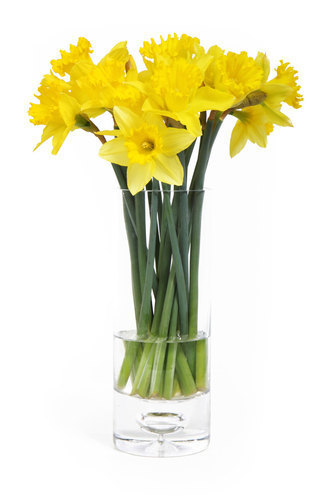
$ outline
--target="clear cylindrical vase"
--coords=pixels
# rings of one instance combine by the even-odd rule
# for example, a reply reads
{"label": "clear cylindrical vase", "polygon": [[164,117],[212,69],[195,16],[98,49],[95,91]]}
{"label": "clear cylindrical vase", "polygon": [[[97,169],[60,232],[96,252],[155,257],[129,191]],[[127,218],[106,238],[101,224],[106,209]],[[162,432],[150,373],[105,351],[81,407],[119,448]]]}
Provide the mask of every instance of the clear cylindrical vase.
{"label": "clear cylindrical vase", "polygon": [[114,348],[114,442],[117,449],[134,455],[163,457],[187,455],[207,449],[210,436],[210,363],[209,359],[210,337],[210,217],[209,204],[210,192],[205,190],[187,191],[155,183],[152,189],[147,189],[133,196],[128,191],[122,190],[118,205],[121,209],[118,237],[116,241],[118,250],[116,292]]}

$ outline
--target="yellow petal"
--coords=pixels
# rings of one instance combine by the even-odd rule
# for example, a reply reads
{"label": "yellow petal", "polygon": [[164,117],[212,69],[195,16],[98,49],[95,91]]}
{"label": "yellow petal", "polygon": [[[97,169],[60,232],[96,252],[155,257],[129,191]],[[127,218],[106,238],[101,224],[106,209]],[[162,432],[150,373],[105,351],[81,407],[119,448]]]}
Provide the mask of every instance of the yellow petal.
{"label": "yellow petal", "polygon": [[247,141],[247,137],[244,125],[239,121],[238,120],[236,124],[234,127],[231,135],[230,146],[230,156],[233,157],[241,151],[244,147]]}
{"label": "yellow petal", "polygon": [[168,109],[176,112],[181,111],[187,108],[188,104],[189,98],[184,96],[171,93],[165,96],[165,100],[166,106]]}
{"label": "yellow petal", "polygon": [[131,74],[132,73],[128,73],[128,75],[126,79],[127,84],[135,88],[145,95],[148,93],[148,90],[145,84],[142,82],[136,79],[132,79]]}
{"label": "yellow petal", "polygon": [[196,138],[186,130],[182,129],[173,128],[169,127],[165,131],[162,136],[163,144],[163,153],[169,156],[173,156],[189,147]]}
{"label": "yellow petal", "polygon": [[126,78],[125,78],[127,82],[132,82],[137,81],[138,75],[137,67],[134,58],[130,54],[129,58],[128,63],[129,61],[129,68],[126,75]]}
{"label": "yellow petal", "polygon": [[105,55],[99,62],[98,64],[101,65],[105,64],[110,58],[118,60],[123,62],[127,62],[129,55],[127,48],[127,43],[125,40],[124,42],[120,42],[113,47],[110,52]]}
{"label": "yellow petal", "polygon": [[247,134],[250,141],[264,148],[267,146],[267,135],[265,123],[257,123],[253,122],[247,125]]}
{"label": "yellow petal", "polygon": [[290,120],[286,115],[279,111],[273,109],[265,103],[264,103],[260,106],[263,106],[268,121],[274,124],[282,126],[293,126]]}
{"label": "yellow petal", "polygon": [[65,140],[71,129],[72,128],[68,127],[62,126],[64,127],[59,127],[55,133],[53,134],[52,145],[53,145],[52,154],[57,154],[60,148]]}
{"label": "yellow petal", "polygon": [[153,166],[152,162],[144,165],[138,164],[132,164],[128,166],[127,171],[127,184],[130,191],[132,195],[134,195],[141,191],[150,180],[152,178]]}
{"label": "yellow petal", "polygon": [[59,128],[61,128],[61,130],[64,130],[64,125],[54,124],[49,124],[44,127],[40,142],[35,146],[34,151],[43,143],[50,138],[56,133]]}
{"label": "yellow petal", "polygon": [[154,96],[154,99],[150,98],[147,98],[144,102],[142,108],[143,112],[150,112],[165,116],[171,116],[169,115],[173,113],[164,109],[165,107],[163,104],[163,100],[159,98]]}
{"label": "yellow petal", "polygon": [[59,98],[59,112],[67,127],[73,127],[75,123],[75,119],[76,115],[80,112],[80,107],[77,101],[72,97],[67,94],[61,94]]}
{"label": "yellow petal", "polygon": [[[198,137],[202,135],[202,130],[198,112],[179,112],[174,114],[170,117],[172,117],[179,121],[184,125],[187,127],[188,132],[195,136],[196,137]],[[169,116],[171,115],[166,115]]]}
{"label": "yellow petal", "polygon": [[199,88],[189,106],[189,109],[196,111],[200,111],[215,110],[224,111],[230,107],[234,104],[235,100],[234,96],[228,93],[209,87],[205,86]]}
{"label": "yellow petal", "polygon": [[279,84],[273,83],[268,82],[268,83],[261,86],[261,90],[265,92],[267,96],[265,101],[270,103],[268,104],[278,104],[282,101],[292,93],[292,89],[288,86],[283,84]]}
{"label": "yellow petal", "polygon": [[189,132],[196,137],[202,135],[202,131],[198,112],[192,111],[187,112],[184,111],[178,112],[166,110],[158,107],[157,103],[150,99],[146,99],[143,106],[143,111],[153,113],[158,115],[172,118],[177,121],[179,121],[186,126]]}
{"label": "yellow petal", "polygon": [[80,82],[77,82],[79,79],[84,76],[90,73],[91,71],[95,66],[92,62],[93,61],[78,61],[72,68],[70,74],[71,81],[76,81],[80,87]]}
{"label": "yellow petal", "polygon": [[128,108],[115,106],[113,109],[113,113],[117,124],[119,128],[124,135],[130,135],[131,129],[135,128],[140,127],[142,120],[139,116]]}
{"label": "yellow petal", "polygon": [[212,61],[213,60],[213,56],[211,54],[207,53],[208,54],[202,55],[197,57],[193,60],[202,72],[204,74],[207,69],[209,65]]}
{"label": "yellow petal", "polygon": [[149,112],[145,112],[142,116],[142,120],[147,123],[151,125],[155,125],[159,130],[164,132],[166,128],[165,124],[161,116],[161,115]]}
{"label": "yellow petal", "polygon": [[165,183],[175,185],[182,185],[184,173],[183,168],[179,159],[177,155],[169,157],[163,154],[158,154],[155,159],[155,164],[153,172],[153,176],[158,180]]}
{"label": "yellow petal", "polygon": [[263,72],[263,75],[262,82],[266,82],[269,76],[270,72],[270,62],[266,54],[261,52],[258,52],[257,57],[256,55],[255,62],[262,68]]}
{"label": "yellow petal", "polygon": [[106,112],[106,108],[105,107],[101,107],[101,103],[96,101],[86,101],[81,107],[81,111],[82,111],[90,118],[94,118]]}
{"label": "yellow petal", "polygon": [[119,137],[107,142],[101,146],[99,154],[102,158],[113,163],[124,166],[127,166],[129,162],[128,157],[127,149],[125,145],[125,141],[124,137]]}

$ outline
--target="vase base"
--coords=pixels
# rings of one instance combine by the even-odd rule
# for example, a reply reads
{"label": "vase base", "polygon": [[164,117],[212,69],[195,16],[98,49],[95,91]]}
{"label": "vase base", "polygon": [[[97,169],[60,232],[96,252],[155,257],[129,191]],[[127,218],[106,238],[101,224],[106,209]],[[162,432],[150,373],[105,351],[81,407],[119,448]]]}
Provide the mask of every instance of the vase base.
{"label": "vase base", "polygon": [[172,457],[188,455],[200,452],[206,449],[209,443],[209,419],[210,393],[199,393],[192,397],[168,400],[158,399],[145,399],[120,393],[115,390],[114,397],[114,442],[117,449],[131,454],[150,457]]}
{"label": "vase base", "polygon": [[172,441],[165,437],[161,439],[161,435],[159,438],[148,440],[125,439],[114,434],[114,444],[117,450],[133,455],[151,457],[171,457],[184,456],[198,453],[206,450],[209,444],[209,436],[204,437],[199,439],[179,441],[173,439]]}

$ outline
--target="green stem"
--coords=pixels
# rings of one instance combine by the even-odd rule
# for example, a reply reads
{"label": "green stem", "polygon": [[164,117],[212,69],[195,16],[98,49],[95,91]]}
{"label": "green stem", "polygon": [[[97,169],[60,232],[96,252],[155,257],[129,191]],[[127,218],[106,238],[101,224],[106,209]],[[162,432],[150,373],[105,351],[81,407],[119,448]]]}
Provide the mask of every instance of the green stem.
{"label": "green stem", "polygon": [[184,177],[182,186],[178,190],[177,188],[179,199],[179,210],[178,225],[179,245],[183,268],[186,287],[187,290],[188,286],[188,253],[189,249],[188,228],[189,224],[188,209],[188,195],[186,190],[187,186],[187,169],[184,152],[183,154],[179,155],[181,161],[184,169]]}
{"label": "green stem", "polygon": [[136,357],[132,365],[132,367],[131,374],[130,374],[132,382],[133,383],[135,378],[140,361],[142,354],[142,348],[140,343],[138,346]]}
{"label": "green stem", "polygon": [[[191,219],[191,242],[190,265],[190,279],[189,302],[189,338],[193,339],[197,336],[198,330],[199,283],[199,269],[200,247],[201,227],[202,209],[204,197],[204,192],[203,188],[205,175],[212,146],[212,135],[215,131],[213,127],[213,122],[208,120],[202,137],[200,143],[199,153],[191,184],[192,191],[190,195]],[[201,371],[200,363],[197,359],[196,352],[196,343],[190,341],[184,348],[192,374],[195,376],[197,371]]]}
{"label": "green stem", "polygon": [[146,243],[146,236],[145,213],[145,194],[143,190],[134,196],[135,205],[136,223],[138,243],[138,259],[140,279],[141,289],[143,293],[146,271],[147,250]]}
{"label": "green stem", "polygon": [[145,365],[147,369],[141,372],[140,378],[137,382],[137,376],[136,379],[137,388],[134,391],[134,385],[133,387],[132,394],[136,393],[140,395],[141,397],[145,398],[148,394],[151,377],[151,373],[154,360],[154,357],[156,349],[156,344],[147,344],[146,342],[145,347],[149,345],[148,353]]}
{"label": "green stem", "polygon": [[198,290],[199,268],[200,245],[201,223],[202,210],[204,195],[203,187],[205,175],[211,150],[213,144],[211,134],[216,132],[213,129],[213,122],[209,120],[208,121],[201,140],[199,154],[191,184],[192,191],[191,196],[191,207],[192,211],[191,216],[191,245],[190,268],[190,286],[189,309],[189,334],[190,338],[194,338],[197,334],[198,327],[197,323],[198,311]]}
{"label": "green stem", "polygon": [[180,385],[179,384],[178,379],[176,373],[174,376],[174,380],[172,396],[173,397],[180,395],[181,395]]}
{"label": "green stem", "polygon": [[172,249],[173,261],[175,267],[178,299],[179,309],[180,323],[181,335],[187,335],[188,331],[188,303],[187,292],[184,273],[182,262],[174,220],[170,203],[170,192],[166,190],[164,192],[164,204],[166,209],[166,213],[171,244]]}
{"label": "green stem", "polygon": [[[161,236],[161,230],[162,216],[162,212],[163,202],[162,197],[161,186],[159,182],[158,201],[158,207],[157,211],[158,215],[158,226],[159,232],[158,230],[159,236]],[[159,258],[160,242],[160,238],[158,238],[157,241],[158,242],[156,254],[156,266]]]}
{"label": "green stem", "polygon": [[153,338],[151,342],[144,342],[143,345],[143,350],[139,365],[138,366],[133,384],[132,385],[132,389],[131,394],[137,394],[138,392],[138,388],[142,379],[142,376],[146,367],[147,361],[148,361],[153,344],[154,341]]}
{"label": "green stem", "polygon": [[167,220],[165,207],[163,203],[161,230],[161,242],[159,259],[158,264],[158,275],[159,283],[155,305],[154,317],[151,331],[152,335],[158,335],[159,328],[164,305],[164,300],[168,282],[170,272],[171,250],[171,244],[167,229]]}
{"label": "green stem", "polygon": [[[166,340],[156,343],[155,353],[154,360],[152,366],[146,364],[144,372],[146,376],[151,379],[149,397],[156,397],[160,395],[161,387],[163,379],[164,370],[164,366],[165,356],[167,345]],[[138,391],[140,395],[141,392],[145,395],[143,388],[141,390],[141,384],[140,382]]]}
{"label": "green stem", "polygon": [[[208,119],[206,127],[201,137],[198,157],[195,168],[192,178],[190,188],[191,191],[194,191],[199,189],[203,189],[204,184],[204,180],[207,167],[212,145],[211,140],[212,142],[213,122]],[[192,192],[192,197],[194,193]]]}
{"label": "green stem", "polygon": [[[202,211],[204,196],[204,180],[207,167],[213,144],[220,128],[221,124],[220,120],[214,122],[208,119],[206,128],[202,137],[198,159],[192,181],[191,185],[193,190],[191,197],[191,207],[192,211],[191,224],[190,286],[189,307],[189,338],[195,338],[198,332],[198,316],[199,294],[199,270],[201,227]],[[186,351],[192,373],[195,373],[196,383],[199,390],[205,390],[207,386],[207,340],[203,339],[197,342],[188,344]]]}
{"label": "green stem", "polygon": [[191,157],[195,146],[196,140],[186,149],[185,154],[185,161],[187,168],[190,162]]}
{"label": "green stem", "polygon": [[207,390],[208,382],[207,366],[208,362],[208,343],[207,339],[202,339],[195,342],[196,346],[196,383],[198,390],[203,391]]}
{"label": "green stem", "polygon": [[165,373],[164,383],[163,396],[167,399],[171,399],[173,395],[174,391],[174,382],[176,365],[177,347],[178,349],[177,342],[173,342],[168,344],[168,348],[166,364]]}
{"label": "green stem", "polygon": [[[167,399],[171,399],[174,394],[176,358],[177,350],[177,342],[169,342],[168,347],[167,358],[166,363],[164,383],[163,396]],[[178,307],[177,296],[174,299],[171,318],[170,322],[169,333],[169,340],[171,341],[176,339],[177,328],[178,314]]]}
{"label": "green stem", "polygon": [[153,187],[150,216],[151,221],[150,222],[149,247],[148,248],[146,270],[144,286],[143,290],[138,329],[138,337],[145,337],[148,333],[149,327],[151,296],[154,272],[154,264],[156,243],[157,223],[157,206],[158,198],[157,200],[156,182],[158,181],[153,180]]}
{"label": "green stem", "polygon": [[[160,182],[155,185],[158,186],[158,206],[157,210],[158,216],[158,228],[156,240],[155,258],[156,266],[157,268],[158,257],[159,259],[160,243],[160,231],[162,211],[162,197],[161,193]],[[153,185],[152,180],[147,184],[146,188],[146,192],[148,196],[148,201],[150,209],[151,209],[152,192],[152,187]],[[157,282],[156,277],[154,274],[154,293],[156,297],[157,292],[157,288],[155,286]]]}
{"label": "green stem", "polygon": [[188,396],[194,394],[197,390],[197,388],[186,358],[181,345],[179,345],[177,350],[176,363],[176,368],[177,378],[183,395]]}
{"label": "green stem", "polygon": [[[159,339],[166,339],[168,335],[170,321],[175,291],[175,269],[173,265],[172,267],[169,280],[165,296],[164,306],[158,335]],[[150,395],[154,396],[158,395],[162,383],[164,362],[166,349],[166,342],[160,342],[157,344],[151,378],[151,391]]]}
{"label": "green stem", "polygon": [[195,338],[198,330],[198,318],[199,278],[199,268],[200,246],[201,224],[201,217],[204,195],[204,191],[197,191],[194,196],[192,211],[191,247],[190,264],[190,284],[189,307],[189,338]]}

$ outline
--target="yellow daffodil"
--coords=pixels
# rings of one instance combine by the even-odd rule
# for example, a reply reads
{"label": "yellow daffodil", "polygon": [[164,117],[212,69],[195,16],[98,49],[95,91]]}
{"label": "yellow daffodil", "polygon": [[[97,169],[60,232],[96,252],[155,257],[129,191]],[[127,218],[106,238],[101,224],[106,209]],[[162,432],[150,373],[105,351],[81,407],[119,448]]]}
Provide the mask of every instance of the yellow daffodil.
{"label": "yellow daffodil", "polygon": [[31,122],[37,125],[45,125],[41,140],[37,147],[49,138],[53,137],[53,146],[52,153],[56,154],[70,131],[76,128],[85,128],[87,121],[84,117],[94,117],[100,114],[116,105],[128,106],[137,111],[140,110],[144,99],[141,93],[133,86],[125,82],[137,79],[137,70],[133,59],[129,54],[125,42],[119,42],[96,66],[89,55],[92,51],[90,42],[81,36],[76,45],[70,45],[70,52],[60,51],[61,59],[51,61],[53,71],[62,76],[68,75],[70,79],[66,81],[52,73],[44,77],[39,88],[40,95],[36,96],[40,103],[32,103],[29,110]]}
{"label": "yellow daffodil", "polygon": [[65,74],[69,74],[74,65],[80,61],[91,61],[90,54],[94,51],[92,51],[90,42],[83,37],[79,37],[77,45],[70,45],[70,51],[68,52],[60,49],[61,58],[56,60],[52,60],[51,63],[53,71],[61,76],[65,76]]}
{"label": "yellow daffodil", "polygon": [[206,54],[198,39],[183,34],[179,39],[177,35],[170,36],[165,41],[161,36],[161,41],[158,45],[153,39],[150,43],[145,41],[141,51],[147,70],[139,75],[140,83],[133,84],[147,96],[142,108],[145,111],[171,118],[186,126],[189,132],[197,136],[202,133],[199,117],[199,112],[215,109],[224,111],[232,104],[233,100],[231,96],[225,92],[204,86],[204,76],[207,68],[213,58],[211,54]]}
{"label": "yellow daffodil", "polygon": [[133,195],[142,190],[152,177],[169,184],[181,185],[183,180],[183,168],[177,154],[185,149],[195,140],[195,136],[183,129],[166,127],[161,117],[148,113],[138,115],[130,110],[122,107],[114,107],[113,113],[119,129],[109,133],[118,137],[104,144],[100,150],[100,156],[108,161],[127,167],[127,182],[129,190]]}
{"label": "yellow daffodil", "polygon": [[31,122],[37,125],[45,125],[40,142],[35,149],[44,142],[52,137],[52,142],[53,146],[52,153],[56,154],[66,138],[69,132],[76,128],[76,117],[80,112],[80,106],[76,99],[70,95],[70,85],[52,74],[44,76],[39,89],[40,95],[36,96],[39,100],[39,104],[32,103],[29,110],[29,114],[31,117]]}
{"label": "yellow daffodil", "polygon": [[254,60],[245,51],[238,54],[231,52],[226,53],[216,46],[207,51],[214,57],[206,71],[205,76],[206,85],[234,95],[234,102],[229,110],[238,120],[233,130],[230,145],[230,155],[234,156],[242,150],[248,139],[262,147],[267,145],[267,136],[273,129],[273,125],[286,126],[292,126],[290,119],[280,110],[283,102],[295,107],[300,107],[299,103],[302,99],[298,92],[300,88],[297,84],[296,70],[281,61],[281,65],[277,69],[276,77],[268,81],[270,70],[270,64],[266,55],[260,52]]}
{"label": "yellow daffodil", "polygon": [[[78,127],[75,121],[81,110],[81,104],[72,92],[72,83],[60,78],[51,72],[51,74],[45,76],[42,81],[38,90],[40,94],[36,96],[40,103],[31,103],[29,110],[29,114],[31,117],[31,122],[37,125],[45,125],[42,135],[41,140],[35,149],[44,142],[52,137],[52,142],[53,146],[52,153],[56,155],[70,131]],[[77,45],[70,45],[70,52],[60,50],[61,58],[56,60],[51,61],[53,71],[61,76],[68,75],[72,69],[79,61],[83,61],[87,63],[91,61],[90,54],[92,51],[90,42],[81,36],[78,40]]]}
{"label": "yellow daffodil", "polygon": [[272,130],[273,124],[267,121],[267,118],[262,107],[258,106],[254,106],[252,107],[245,108],[241,111],[236,111],[232,114],[237,118],[237,122],[232,131],[230,143],[230,156],[233,157],[243,149],[248,140],[262,147],[266,147],[267,143],[267,137]]}
{"label": "yellow daffodil", "polygon": [[111,110],[115,105],[129,107],[137,111],[140,111],[143,101],[143,97],[139,90],[126,82],[131,82],[137,78],[137,70],[133,59],[129,54],[126,46],[126,42],[119,42],[99,63],[95,64],[91,61],[80,61],[74,65],[70,72],[72,88],[72,93],[81,104],[81,110],[85,113],[92,117],[102,113],[107,109]]}
{"label": "yellow daffodil", "polygon": [[241,101],[249,93],[260,88],[263,76],[263,69],[257,62],[244,51],[238,54],[230,51],[226,54],[222,51],[215,48],[214,58],[211,64],[208,68],[205,80],[206,84],[216,89],[229,93],[234,96],[234,103]]}
{"label": "yellow daffodil", "polygon": [[282,102],[291,92],[290,88],[282,85],[276,85],[272,84],[268,96],[264,91],[260,91],[263,95],[263,99],[261,103],[253,106],[245,107],[241,110],[235,110],[232,114],[237,118],[237,122],[232,132],[230,143],[230,155],[232,157],[239,153],[243,148],[248,140],[262,147],[266,147],[267,143],[267,137],[272,131],[274,125],[285,126],[293,126],[290,120],[285,114],[281,112],[281,108]]}
{"label": "yellow daffodil", "polygon": [[294,101],[297,105],[302,98],[297,92],[300,88],[296,83],[296,71],[291,67],[287,68],[288,64],[281,64],[277,70],[277,76],[271,80],[267,82],[270,71],[270,64],[266,54],[259,52],[254,60],[244,51],[239,53],[229,52],[226,54],[218,47],[212,47],[208,53],[212,55],[213,59],[206,71],[205,78],[206,85],[222,91],[228,92],[234,96],[234,102],[232,107],[236,109],[249,94],[259,90],[265,93],[267,98],[265,102],[268,108],[268,98],[272,97],[276,103],[277,98],[291,105]]}
{"label": "yellow daffodil", "polygon": [[167,63],[161,62],[155,64],[151,77],[146,83],[146,88],[147,98],[144,103],[142,109],[149,112],[172,118],[185,125],[189,132],[197,136],[202,135],[201,126],[199,118],[199,113],[206,110],[217,109],[223,111],[229,107],[233,102],[233,97],[222,91],[203,86],[203,82],[205,66],[209,61],[204,60],[204,66],[200,67],[199,61],[195,62],[181,58],[176,58]]}

